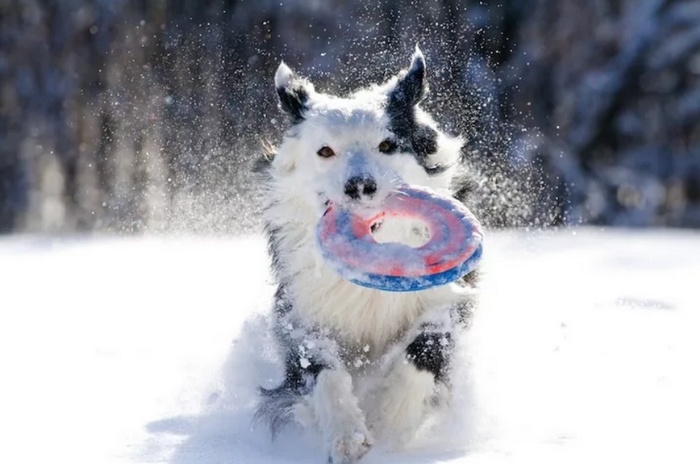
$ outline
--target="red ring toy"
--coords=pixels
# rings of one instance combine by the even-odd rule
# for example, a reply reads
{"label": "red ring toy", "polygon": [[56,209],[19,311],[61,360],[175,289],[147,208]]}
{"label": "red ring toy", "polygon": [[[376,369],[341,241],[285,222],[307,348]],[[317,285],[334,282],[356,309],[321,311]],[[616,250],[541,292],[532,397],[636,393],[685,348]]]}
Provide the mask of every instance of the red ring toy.
{"label": "red ring toy", "polygon": [[[483,236],[479,222],[467,208],[457,200],[438,195],[427,189],[404,186],[391,193],[383,204],[380,213],[366,219],[348,209],[331,204],[318,224],[316,234],[317,242],[324,258],[329,265],[344,278],[362,286],[389,291],[415,291],[449,283],[471,272],[476,266],[481,257]],[[401,243],[377,243],[371,232],[372,226],[386,217],[405,217],[417,219],[429,228],[430,240],[416,249]]]}

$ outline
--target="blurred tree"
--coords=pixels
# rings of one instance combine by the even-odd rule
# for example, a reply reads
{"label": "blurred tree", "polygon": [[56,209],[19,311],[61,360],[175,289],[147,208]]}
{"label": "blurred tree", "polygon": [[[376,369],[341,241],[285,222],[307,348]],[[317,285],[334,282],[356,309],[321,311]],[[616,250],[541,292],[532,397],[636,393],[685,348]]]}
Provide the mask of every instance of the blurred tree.
{"label": "blurred tree", "polygon": [[257,181],[247,173],[263,138],[277,142],[283,129],[271,81],[280,58],[313,79],[319,89],[343,93],[390,76],[406,64],[415,42],[427,53],[432,91],[427,103],[447,129],[466,135],[464,157],[473,174],[474,208],[492,226],[585,222],[600,224],[700,226],[700,3],[692,0],[503,0],[498,2],[439,0],[356,2],[301,0],[274,1],[186,0],[0,0],[0,231],[157,230],[232,231],[257,225],[256,212],[247,207]]}

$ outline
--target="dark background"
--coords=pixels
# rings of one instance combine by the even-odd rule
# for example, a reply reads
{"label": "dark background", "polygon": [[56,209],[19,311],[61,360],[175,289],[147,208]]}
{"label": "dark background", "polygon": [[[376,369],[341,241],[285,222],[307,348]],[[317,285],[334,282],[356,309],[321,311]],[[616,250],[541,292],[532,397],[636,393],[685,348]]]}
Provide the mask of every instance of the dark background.
{"label": "dark background", "polygon": [[467,137],[464,158],[476,176],[477,201],[470,205],[490,226],[539,226],[582,223],[611,225],[700,227],[700,3],[696,0],[604,0],[398,1],[278,0],[272,1],[168,0],[0,0],[0,232],[168,231],[231,232],[252,230],[258,223],[257,178],[249,172],[252,162],[262,151],[262,141],[278,143],[286,123],[277,108],[272,76],[280,59],[315,82],[317,89],[342,93],[384,79],[407,65],[416,42],[427,57],[431,92],[426,104],[445,129]]}

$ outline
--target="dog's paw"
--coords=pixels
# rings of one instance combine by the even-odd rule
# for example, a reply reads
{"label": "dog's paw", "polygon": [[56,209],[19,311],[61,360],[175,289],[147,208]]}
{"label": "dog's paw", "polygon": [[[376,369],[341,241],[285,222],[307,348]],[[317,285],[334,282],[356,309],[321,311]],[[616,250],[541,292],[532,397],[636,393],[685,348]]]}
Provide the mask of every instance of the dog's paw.
{"label": "dog's paw", "polygon": [[334,438],[331,443],[330,455],[328,462],[331,464],[353,464],[358,462],[370,449],[373,444],[368,432],[356,431]]}

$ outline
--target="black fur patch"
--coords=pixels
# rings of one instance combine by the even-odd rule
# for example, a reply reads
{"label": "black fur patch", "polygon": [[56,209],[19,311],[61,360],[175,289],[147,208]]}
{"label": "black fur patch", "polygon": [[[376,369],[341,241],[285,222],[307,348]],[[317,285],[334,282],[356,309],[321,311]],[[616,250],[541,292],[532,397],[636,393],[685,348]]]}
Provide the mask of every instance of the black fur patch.
{"label": "black fur patch", "polygon": [[293,419],[293,408],[303,395],[308,394],[312,389],[318,375],[327,366],[317,363],[312,359],[305,367],[300,364],[300,354],[293,343],[285,343],[287,350],[285,365],[285,377],[281,385],[273,389],[259,388],[260,397],[254,417],[255,421],[267,423],[273,437],[287,424]]}
{"label": "black fur patch", "polygon": [[267,238],[267,245],[268,251],[271,261],[271,268],[275,276],[279,279],[281,275],[281,269],[282,265],[281,254],[279,250],[280,246],[280,235],[281,231],[279,227],[275,227],[267,223],[264,226],[264,232]]}
{"label": "black fur patch", "polygon": [[260,423],[264,423],[269,426],[272,437],[274,438],[284,426],[292,421],[293,417],[293,407],[299,401],[300,393],[284,384],[279,387],[272,389],[259,388],[260,398],[253,420]]}
{"label": "black fur patch", "polygon": [[325,367],[311,359],[306,367],[302,367],[300,361],[301,355],[295,350],[290,350],[287,355],[287,359],[285,371],[285,383],[303,393],[306,393],[306,390],[309,386],[310,380],[315,380],[318,375]]}
{"label": "black fur patch", "polygon": [[304,113],[307,109],[307,103],[309,95],[302,81],[296,80],[286,87],[278,87],[277,90],[281,108],[291,116],[293,124],[298,124],[304,120]]}
{"label": "black fur patch", "polygon": [[412,108],[409,114],[393,112],[390,105],[387,109],[390,117],[390,123],[389,130],[393,132],[400,141],[399,147],[400,151],[412,153],[418,162],[425,170],[427,174],[431,176],[441,174],[451,167],[449,165],[435,164],[431,162],[430,155],[436,153],[438,148],[437,141],[437,131],[429,126],[423,125],[415,121],[415,112]]}
{"label": "black fur patch", "polygon": [[454,344],[449,333],[441,332],[423,332],[416,337],[406,350],[406,357],[410,361],[420,370],[425,370],[432,373],[438,381],[445,379],[449,361],[449,355]]}
{"label": "black fur patch", "polygon": [[437,175],[447,170],[450,166],[436,165],[430,162],[429,156],[437,152],[438,148],[437,140],[438,134],[436,130],[424,124],[419,123],[416,119],[416,106],[424,96],[427,91],[427,86],[424,79],[425,70],[424,65],[412,68],[406,75],[399,79],[394,89],[389,93],[386,110],[390,119],[389,130],[396,135],[399,141],[399,150],[413,153],[419,163],[429,175]]}
{"label": "black fur patch", "polygon": [[395,87],[392,92],[390,97],[394,105],[409,108],[418,104],[423,98],[427,92],[427,83],[425,77],[425,64],[424,60],[421,56],[413,61],[410,69],[400,76]]}
{"label": "black fur patch", "polygon": [[318,374],[323,368],[312,364],[306,369],[301,369],[297,358],[295,364],[288,362],[285,371],[285,379],[281,385],[273,389],[259,388],[260,397],[254,417],[256,421],[266,423],[270,428],[271,436],[275,437],[279,431],[293,419],[293,408],[302,396],[309,393]]}
{"label": "black fur patch", "polygon": [[440,174],[448,170],[451,167],[448,165],[441,164],[437,164],[432,166],[427,166],[423,165],[423,167],[428,174],[428,175],[432,176]]}
{"label": "black fur patch", "polygon": [[437,131],[430,127],[423,125],[415,124],[413,132],[411,137],[413,148],[419,157],[424,158],[437,152],[438,148],[437,141]]}
{"label": "black fur patch", "polygon": [[286,289],[284,285],[279,285],[275,293],[274,298],[274,310],[277,316],[282,316],[289,313],[292,309],[292,305],[291,301],[287,298],[286,293]]}

